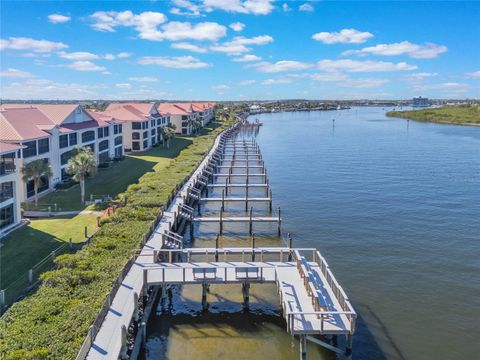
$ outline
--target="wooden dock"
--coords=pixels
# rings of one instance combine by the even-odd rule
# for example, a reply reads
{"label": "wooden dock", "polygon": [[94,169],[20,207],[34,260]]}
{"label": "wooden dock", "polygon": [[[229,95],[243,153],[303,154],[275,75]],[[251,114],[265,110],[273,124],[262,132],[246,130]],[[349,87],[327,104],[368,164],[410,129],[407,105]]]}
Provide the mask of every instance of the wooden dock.
{"label": "wooden dock", "polygon": [[[118,289],[114,296],[106,299],[104,309],[91,327],[76,360],[91,359],[128,359],[130,355],[137,354],[146,336],[146,319],[140,319],[140,302],[150,306],[155,300],[150,294],[164,294],[169,286],[200,284],[202,288],[202,305],[207,309],[207,291],[209,284],[242,284],[243,304],[248,310],[250,284],[276,284],[287,332],[300,338],[300,359],[306,359],[307,340],[336,352],[350,354],[352,347],[352,336],[355,330],[356,315],[347,297],[330,270],[325,260],[316,249],[294,249],[289,236],[289,247],[259,248],[255,247],[254,223],[276,223],[280,236],[282,221],[280,207],[274,214],[272,206],[272,194],[259,148],[254,140],[244,141],[235,139],[242,123],[238,123],[217,137],[213,147],[189,179],[170,200],[161,220],[140,252],[136,254],[131,268],[119,277]],[[217,239],[215,248],[183,248],[183,236],[179,235],[188,223],[193,236],[193,223],[219,223],[219,235],[223,232],[224,223],[247,223],[252,247],[219,248]],[[220,203],[218,215],[202,216],[195,212],[195,203]],[[226,216],[224,209],[226,202],[245,203],[245,216]],[[315,335],[341,335],[346,337],[345,350],[318,339]],[[134,347],[131,354],[127,345],[128,331],[133,323],[136,330]],[[249,203],[268,202],[269,210],[254,211]],[[265,189],[266,197],[252,196],[250,189]],[[250,183],[250,177],[263,176],[265,184]],[[222,197],[209,196],[209,189],[222,189]],[[241,196],[231,196],[230,189],[246,189]],[[245,183],[230,183],[232,177],[245,178]],[[246,174],[232,173],[236,169],[246,170]],[[225,169],[229,172],[225,174],[217,172]]]}

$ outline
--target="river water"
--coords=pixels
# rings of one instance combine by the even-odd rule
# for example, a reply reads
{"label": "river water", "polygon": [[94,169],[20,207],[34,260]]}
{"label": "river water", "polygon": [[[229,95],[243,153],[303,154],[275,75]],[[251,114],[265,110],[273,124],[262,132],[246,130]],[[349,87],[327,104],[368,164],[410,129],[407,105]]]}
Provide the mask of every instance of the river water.
{"label": "river water", "polygon": [[[480,315],[480,128],[432,124],[385,118],[383,108],[366,107],[336,111],[262,114],[257,116],[263,124],[256,138],[260,146],[273,192],[274,205],[282,208],[283,234],[291,232],[296,247],[317,247],[324,256],[358,312],[359,318],[353,346],[353,359],[475,359],[479,355]],[[210,305],[207,313],[201,311],[201,287],[189,286],[174,291],[173,299],[160,304],[149,322],[146,359],[298,359],[298,342],[285,332],[275,287],[267,285],[252,286],[250,313],[242,310],[240,287],[218,285],[211,288],[208,298]],[[230,226],[221,240],[220,246],[251,246],[244,228]],[[215,227],[202,225],[196,228],[192,246],[214,246]],[[275,237],[276,227],[263,226],[255,231],[259,237],[256,245],[281,245],[282,240]],[[335,359],[334,354],[309,344],[308,359]],[[226,210],[233,213],[245,211],[240,207]],[[217,209],[201,208],[204,214]]]}

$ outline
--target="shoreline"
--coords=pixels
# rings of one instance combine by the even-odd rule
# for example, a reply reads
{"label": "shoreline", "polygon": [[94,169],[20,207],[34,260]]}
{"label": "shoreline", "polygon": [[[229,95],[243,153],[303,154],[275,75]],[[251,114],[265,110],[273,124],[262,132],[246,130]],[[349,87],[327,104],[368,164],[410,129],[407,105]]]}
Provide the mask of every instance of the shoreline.
{"label": "shoreline", "polygon": [[480,126],[480,123],[465,123],[445,122],[441,121],[429,120],[418,119],[411,117],[398,116],[392,115],[388,115],[388,111],[385,114],[386,117],[399,119],[404,120],[408,120],[425,123],[430,123],[434,124],[447,125],[468,126]]}

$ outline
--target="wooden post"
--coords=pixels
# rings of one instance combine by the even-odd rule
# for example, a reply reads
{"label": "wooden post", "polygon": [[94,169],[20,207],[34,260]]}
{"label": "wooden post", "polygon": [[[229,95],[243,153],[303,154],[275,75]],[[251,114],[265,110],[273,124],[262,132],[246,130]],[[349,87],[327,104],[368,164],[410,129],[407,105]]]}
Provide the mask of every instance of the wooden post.
{"label": "wooden post", "polygon": [[143,301],[144,305],[145,305],[147,301],[148,289],[148,271],[147,269],[143,269]]}
{"label": "wooden post", "polygon": [[305,335],[301,335],[300,338],[300,359],[302,360],[306,360],[307,358],[307,346],[306,337]]}
{"label": "wooden post", "polygon": [[248,310],[249,306],[249,294],[250,284],[246,282],[242,284],[242,291],[244,302],[244,308]]}
{"label": "wooden post", "polygon": [[273,203],[272,205],[273,200],[271,199],[273,199],[272,195],[272,191],[270,188],[269,192],[267,189],[268,193],[269,199],[269,213],[272,214],[272,207]]}
{"label": "wooden post", "polygon": [[255,242],[256,244],[255,234],[252,234],[251,244],[252,246],[252,261],[255,261]]}
{"label": "wooden post", "polygon": [[[289,232],[287,236],[288,240],[288,244],[289,248],[292,249],[293,241],[293,240]],[[291,262],[292,260],[292,251],[291,249],[289,252],[288,259],[288,261]]]}
{"label": "wooden post", "polygon": [[147,331],[147,325],[145,321],[142,321],[141,325],[142,337],[142,346],[144,349],[146,345]]}
{"label": "wooden post", "polygon": [[253,218],[252,220],[253,214],[253,207],[250,208],[249,221],[249,235],[252,235],[253,233]]}
{"label": "wooden post", "polygon": [[218,255],[219,239],[219,234],[216,235],[215,244],[216,251],[215,254],[215,261],[218,262]]}
{"label": "wooden post", "polygon": [[220,213],[220,220],[219,224],[220,228],[220,235],[223,235],[223,211],[221,208]]}
{"label": "wooden post", "polygon": [[190,221],[189,227],[190,233],[190,239],[193,240],[194,240],[194,225],[193,221]]}
{"label": "wooden post", "polygon": [[84,237],[87,238],[88,236],[88,230],[86,225],[84,228]]}
{"label": "wooden post", "polygon": [[222,198],[221,207],[221,211],[224,211],[225,201],[225,189],[222,189]]}
{"label": "wooden post", "polygon": [[207,296],[207,291],[208,285],[207,283],[203,283],[202,286],[202,307],[203,311],[206,311],[208,309]]}
{"label": "wooden post", "polygon": [[351,334],[347,334],[346,337],[346,350],[345,354],[346,356],[350,356],[352,352],[353,338],[353,337]]}
{"label": "wooden post", "polygon": [[72,249],[73,248],[72,239],[70,236],[69,241],[69,248]]}
{"label": "wooden post", "polygon": [[134,310],[133,315],[133,319],[136,323],[139,319],[139,311],[138,300],[138,296],[137,292],[134,292],[133,295]]}
{"label": "wooden post", "polygon": [[228,197],[228,186],[229,182],[228,181],[228,176],[225,180],[225,193]]}
{"label": "wooden post", "polygon": [[127,349],[128,351],[127,344],[127,330],[125,325],[122,325],[121,328],[121,348],[119,356],[120,359],[128,359],[128,358]]}
{"label": "wooden post", "polygon": [[281,210],[279,206],[278,208],[278,236],[282,235],[281,234]]}

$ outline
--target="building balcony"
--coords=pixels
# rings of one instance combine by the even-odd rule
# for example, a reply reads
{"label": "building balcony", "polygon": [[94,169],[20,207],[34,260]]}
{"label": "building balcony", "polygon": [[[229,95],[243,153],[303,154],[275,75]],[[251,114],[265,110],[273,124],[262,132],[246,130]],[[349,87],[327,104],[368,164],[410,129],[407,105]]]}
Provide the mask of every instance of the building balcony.
{"label": "building balcony", "polygon": [[14,163],[0,163],[0,176],[3,175],[7,175],[15,172],[16,171],[16,167]]}

